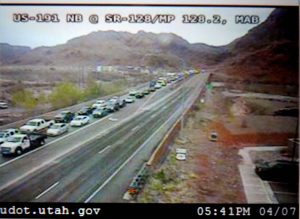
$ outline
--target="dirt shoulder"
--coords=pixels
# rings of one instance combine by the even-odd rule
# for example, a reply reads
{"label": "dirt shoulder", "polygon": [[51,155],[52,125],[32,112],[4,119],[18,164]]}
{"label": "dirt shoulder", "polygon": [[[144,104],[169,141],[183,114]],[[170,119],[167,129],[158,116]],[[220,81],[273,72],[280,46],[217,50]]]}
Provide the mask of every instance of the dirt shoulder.
{"label": "dirt shoulder", "polygon": [[[292,104],[288,103],[265,100],[241,99],[223,97],[222,92],[226,87],[213,89],[211,92],[206,92],[204,104],[198,101],[193,108],[189,115],[182,133],[185,138],[185,142],[178,136],[170,147],[170,152],[163,164],[156,168],[153,173],[149,178],[148,182],[136,201],[147,203],[151,202],[156,203],[245,203],[246,201],[238,166],[242,161],[238,153],[239,149],[247,146],[272,145],[285,145],[288,137],[294,137],[294,133],[297,122],[296,118],[288,117],[276,117],[272,115],[272,111]],[[176,148],[182,148],[187,149],[187,159],[183,161],[176,160]],[[216,131],[218,134],[218,142],[211,142],[208,138],[210,131]]]}

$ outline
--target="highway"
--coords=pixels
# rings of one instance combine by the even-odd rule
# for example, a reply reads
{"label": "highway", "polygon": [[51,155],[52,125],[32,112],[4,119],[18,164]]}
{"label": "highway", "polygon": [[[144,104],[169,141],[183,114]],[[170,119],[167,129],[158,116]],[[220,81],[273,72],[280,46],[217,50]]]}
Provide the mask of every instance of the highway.
{"label": "highway", "polygon": [[132,177],[138,170],[139,166],[148,158],[155,147],[147,143],[153,134],[158,132],[159,128],[169,125],[171,116],[184,110],[185,101],[189,101],[191,96],[197,94],[204,85],[208,75],[203,74],[192,77],[174,89],[166,87],[132,104],[119,111],[101,119],[94,120],[87,126],[77,129],[73,129],[67,134],[58,138],[49,139],[45,146],[14,159],[1,160],[0,169],[0,201],[14,202],[18,201],[27,202],[33,201],[44,202],[85,202],[120,201],[125,188]]}

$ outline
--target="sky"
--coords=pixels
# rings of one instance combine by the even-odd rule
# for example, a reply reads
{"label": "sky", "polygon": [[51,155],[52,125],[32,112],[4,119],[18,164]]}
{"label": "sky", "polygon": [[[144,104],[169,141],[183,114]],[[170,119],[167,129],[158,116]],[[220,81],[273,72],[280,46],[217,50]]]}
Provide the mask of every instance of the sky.
{"label": "sky", "polygon": [[[235,15],[258,15],[261,24],[275,8],[263,7],[188,7],[153,7],[147,6],[126,7],[116,6],[112,7],[96,6],[17,6],[0,6],[0,43],[7,43],[14,45],[28,46],[32,48],[43,46],[53,46],[66,43],[69,39],[88,34],[94,31],[105,30],[125,31],[135,33],[141,30],[146,32],[161,33],[173,33],[183,38],[191,43],[203,43],[215,46],[225,45],[246,34],[249,30],[258,24],[235,24]],[[175,15],[175,20],[170,23],[140,24],[124,22],[120,23],[105,23],[105,17],[108,14],[119,14],[123,17],[128,17],[129,14],[149,14],[153,17],[159,14],[168,14]],[[34,16],[39,13],[44,14],[57,14],[61,22],[55,23],[40,23],[35,21],[21,22],[13,22],[13,15],[17,13],[26,13],[30,16]],[[183,15],[193,15],[204,15],[208,20],[214,15],[220,15],[222,20],[226,19],[226,25],[201,23],[191,24],[183,23]],[[81,13],[84,20],[80,23],[66,23],[66,15],[69,13]],[[94,14],[98,16],[98,23],[94,24],[90,23],[89,16]]]}

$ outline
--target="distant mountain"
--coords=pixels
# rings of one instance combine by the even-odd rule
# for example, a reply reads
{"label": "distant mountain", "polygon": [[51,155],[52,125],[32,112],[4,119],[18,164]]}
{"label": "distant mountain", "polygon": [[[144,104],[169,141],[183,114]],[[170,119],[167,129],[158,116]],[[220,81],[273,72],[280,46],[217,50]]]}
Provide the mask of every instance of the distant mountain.
{"label": "distant mountain", "polygon": [[198,63],[200,59],[212,64],[215,62],[210,58],[223,52],[222,48],[214,47],[203,44],[191,44],[182,38],[172,33],[165,33],[157,34],[140,31],[136,34],[126,32],[106,31],[93,32],[87,35],[79,37],[69,40],[66,44],[50,47],[41,47],[34,49],[19,59],[14,59],[6,60],[6,64],[35,65],[96,65],[100,64],[105,65],[125,65],[138,66],[142,65],[156,67],[165,67],[176,68],[193,65]]}
{"label": "distant mountain", "polygon": [[70,40],[65,44],[49,47],[40,47],[32,50],[28,47],[17,47],[6,44],[0,44],[0,58],[2,64],[29,65],[73,65],[115,65],[148,66],[156,68],[161,68],[180,69],[185,66],[190,67],[200,65],[198,64],[217,67],[216,75],[221,72],[233,77],[243,80],[274,83],[278,82],[287,84],[291,83],[298,84],[298,61],[299,57],[298,53],[299,45],[298,41],[299,21],[299,16],[298,7],[276,8],[265,21],[252,29],[244,36],[235,40],[226,46],[216,47],[200,43],[191,44],[184,39],[172,33],[162,33],[158,34],[141,31],[135,34],[126,32],[106,31],[101,31],[93,32],[87,35],[78,37]]}
{"label": "distant mountain", "polygon": [[30,47],[20,46],[13,46],[6,43],[0,43],[0,64],[4,64],[8,63],[13,60],[16,60],[23,55],[30,51],[31,51],[31,49]]}
{"label": "distant mountain", "polygon": [[245,35],[226,46],[228,58],[221,64],[225,72],[230,75],[237,76],[250,80],[255,80],[273,83],[279,82],[282,83],[291,83],[298,84],[299,42],[299,16],[298,8],[285,8],[275,9],[266,20],[266,21],[251,30]]}

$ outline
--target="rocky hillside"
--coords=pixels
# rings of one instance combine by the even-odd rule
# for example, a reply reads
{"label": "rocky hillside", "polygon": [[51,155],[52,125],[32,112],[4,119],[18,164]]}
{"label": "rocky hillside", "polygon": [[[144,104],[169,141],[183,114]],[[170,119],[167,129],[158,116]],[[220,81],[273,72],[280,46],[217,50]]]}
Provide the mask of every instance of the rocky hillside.
{"label": "rocky hillside", "polygon": [[254,80],[264,82],[277,83],[298,84],[298,62],[299,58],[298,54],[299,44],[298,42],[299,20],[298,8],[283,8],[274,10],[265,22],[252,29],[244,36],[227,45],[228,57],[220,66],[228,75],[235,76],[249,80]]}
{"label": "rocky hillside", "polygon": [[87,35],[78,37],[70,40],[64,44],[51,47],[41,47],[31,50],[26,47],[14,47],[7,44],[0,44],[0,59],[2,64],[27,65],[41,65],[45,66],[50,65],[62,66],[79,65],[119,65],[142,66],[150,66],[156,68],[165,68],[180,69],[183,67],[191,67],[199,64],[217,67],[215,73],[221,72],[233,77],[243,80],[258,81],[266,83],[279,83],[293,84],[298,83],[298,50],[299,46],[298,42],[299,20],[298,8],[287,7],[275,9],[271,14],[267,20],[251,30],[244,36],[235,40],[226,46],[220,47],[215,47],[200,43],[192,44],[177,35],[170,33],[163,33],[157,34],[140,31],[135,34],[126,32],[106,31],[101,31],[93,32]]}
{"label": "rocky hillside", "polygon": [[10,62],[13,60],[15,60],[24,55],[31,50],[30,47],[18,46],[13,46],[6,43],[0,43],[0,64],[5,64]]}
{"label": "rocky hillside", "polygon": [[223,49],[202,44],[191,44],[182,38],[174,34],[168,33],[154,34],[141,31],[136,34],[132,34],[127,32],[105,31],[97,31],[90,34],[69,40],[66,44],[50,47],[40,47],[33,50],[20,58],[7,60],[7,64],[34,65],[70,65],[75,63],[79,65],[124,65],[139,66],[143,65],[155,67],[171,67],[175,68],[192,65],[200,61],[198,59],[205,59],[207,63],[215,64],[214,56],[221,54]]}

